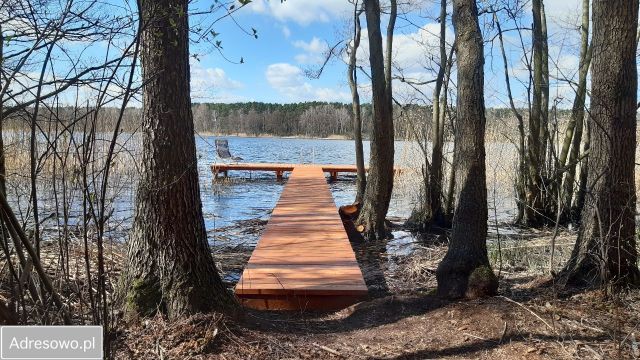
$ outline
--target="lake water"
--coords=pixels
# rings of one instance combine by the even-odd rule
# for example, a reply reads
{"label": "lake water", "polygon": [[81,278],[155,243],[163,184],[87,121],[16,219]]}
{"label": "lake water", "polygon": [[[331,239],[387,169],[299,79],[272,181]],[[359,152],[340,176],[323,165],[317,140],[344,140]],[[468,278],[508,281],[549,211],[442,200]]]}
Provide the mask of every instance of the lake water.
{"label": "lake water", "polygon": [[[212,245],[254,245],[257,240],[255,235],[234,231],[230,233],[226,230],[248,221],[256,219],[267,220],[271,211],[275,206],[286,181],[277,181],[274,172],[259,172],[233,171],[229,172],[229,179],[215,181],[209,166],[218,161],[214,144],[216,137],[198,137],[197,142],[201,194],[206,225],[212,235]],[[223,137],[229,141],[229,147],[232,154],[243,158],[245,162],[266,163],[333,164],[355,164],[354,142],[349,140]],[[337,206],[351,204],[355,197],[355,174],[340,174],[338,181],[329,184]],[[389,217],[406,218],[410,213],[412,195],[396,190],[390,208]],[[398,141],[396,145],[396,163],[401,164],[406,156],[406,148],[411,148],[409,143]],[[365,160],[369,158],[369,142],[364,142]],[[214,229],[223,229],[220,231],[211,231]]]}
{"label": "lake water", "polygon": [[[273,172],[229,172],[229,178],[214,180],[210,166],[218,160],[214,143],[217,137],[196,135],[196,141],[203,212],[210,243],[214,247],[255,246],[259,236],[255,230],[256,225],[265,223],[275,205],[287,180],[278,181]],[[243,158],[245,162],[262,163],[340,164],[355,164],[354,141],[348,140],[273,138],[222,137],[228,140],[231,153]],[[119,163],[126,163],[125,170],[113,171],[107,196],[110,200],[109,206],[112,211],[107,224],[108,237],[117,241],[126,241],[131,226],[137,174],[136,166],[140,155],[140,136],[123,134],[119,138],[119,148],[125,149],[126,158]],[[511,158],[512,147],[507,144],[487,144],[487,180],[489,200],[489,231],[493,231],[496,217],[500,223],[511,221],[514,214],[511,179],[504,175],[512,173],[512,164],[505,159]],[[397,223],[405,220],[416,205],[422,177],[416,169],[420,168],[423,156],[415,142],[395,141],[395,165],[408,170],[396,177],[388,217]],[[43,173],[40,177],[39,192],[39,210],[44,238],[54,240],[60,237],[64,222],[61,208],[60,187],[54,188],[52,182],[46,180],[49,175]],[[29,213],[30,206],[28,196],[30,191],[28,177],[24,172],[28,165],[15,164],[8,177],[8,198],[21,217]],[[328,183],[337,206],[351,204],[355,197],[355,174],[340,174],[338,181]],[[69,211],[67,222],[72,229],[82,229],[82,194],[78,187],[68,191],[66,200]],[[9,146],[23,146],[29,143],[20,138],[21,133],[16,132],[13,137],[7,137]],[[402,231],[396,231],[394,243],[413,242],[411,235]],[[365,161],[369,158],[369,142],[364,142]],[[106,151],[108,142],[101,142],[102,151]],[[101,134],[106,140],[110,134]],[[493,213],[493,206],[499,210]],[[53,198],[58,192],[58,199]]]}

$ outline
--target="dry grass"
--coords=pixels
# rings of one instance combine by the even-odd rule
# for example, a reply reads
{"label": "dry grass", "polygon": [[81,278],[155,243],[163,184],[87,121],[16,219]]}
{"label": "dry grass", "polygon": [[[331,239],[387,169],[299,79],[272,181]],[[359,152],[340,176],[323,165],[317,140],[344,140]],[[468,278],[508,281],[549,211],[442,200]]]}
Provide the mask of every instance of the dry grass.
{"label": "dry grass", "polygon": [[[369,300],[334,313],[259,312],[247,310],[242,317],[234,319],[211,315],[200,315],[173,323],[157,317],[132,326],[124,326],[116,339],[116,358],[246,359],[417,359],[430,358],[465,359],[588,359],[635,358],[638,345],[635,333],[640,322],[640,292],[634,290],[615,299],[603,298],[599,291],[564,292],[547,285],[549,278],[535,269],[520,269],[516,266],[503,272],[501,296],[485,299],[450,303],[432,296],[435,284],[434,270],[446,251],[445,245],[418,245],[414,252],[404,257],[389,258],[385,273],[392,295]],[[549,239],[533,234],[529,240],[531,244],[545,242]],[[526,264],[525,258],[520,258],[519,263]]]}
{"label": "dry grass", "polygon": [[[52,281],[63,302],[68,308],[74,324],[92,324],[91,308],[86,295],[89,285],[95,291],[97,284],[98,253],[96,248],[91,246],[88,250],[89,262],[92,278],[90,283],[86,271],[84,246],[80,240],[76,239],[65,244],[60,244],[53,242],[44,242],[41,249],[41,262],[47,274]],[[113,298],[115,287],[125,260],[125,249],[124,244],[117,242],[108,242],[105,246],[104,262],[105,260],[105,288],[109,302]],[[0,300],[5,301],[11,299],[12,290],[11,285],[16,283],[11,281],[6,258],[0,253]],[[26,317],[27,323],[38,323],[33,317]],[[38,285],[38,278],[34,271],[31,276]],[[11,259],[14,265],[19,261],[14,255]],[[65,246],[61,252],[60,246]],[[60,254],[65,254],[62,259]]]}
{"label": "dry grass", "polygon": [[[68,136],[58,139],[55,148],[42,137],[40,137],[37,145],[38,175],[42,177],[50,177],[56,174],[59,178],[64,174],[69,178],[78,180],[81,175],[83,159],[82,149],[77,147],[84,145],[79,133],[75,143]],[[8,177],[27,178],[31,164],[30,145],[30,134],[25,130],[4,131],[3,135],[5,144],[5,161]],[[122,134],[119,138],[114,150],[111,166],[111,172],[115,175],[122,175],[137,176],[138,172],[137,161],[133,160],[139,158],[141,146],[141,137],[137,135]],[[94,145],[89,165],[89,172],[102,170],[109,148],[111,134],[100,134]]]}

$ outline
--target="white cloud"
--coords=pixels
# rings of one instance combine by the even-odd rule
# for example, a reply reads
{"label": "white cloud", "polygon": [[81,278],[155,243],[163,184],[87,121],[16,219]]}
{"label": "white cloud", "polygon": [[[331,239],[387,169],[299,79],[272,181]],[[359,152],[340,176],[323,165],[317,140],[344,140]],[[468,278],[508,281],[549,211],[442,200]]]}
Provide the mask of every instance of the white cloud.
{"label": "white cloud", "polygon": [[[582,0],[552,0],[543,2],[548,25],[550,26],[556,23],[574,22],[581,16],[582,10]],[[529,1],[524,4],[523,11],[530,17],[532,13],[532,3]]]}
{"label": "white cloud", "polygon": [[199,63],[191,61],[191,91],[193,99],[203,99],[219,101],[227,101],[238,100],[238,95],[233,94],[231,91],[243,88],[244,84],[229,77],[223,69],[219,68],[208,68],[202,67]]}
{"label": "white cloud", "polygon": [[326,42],[322,41],[318,37],[313,37],[311,41],[307,42],[300,40],[294,41],[293,44],[296,47],[304,50],[304,53],[298,54],[294,57],[296,61],[301,64],[320,64],[323,62],[325,54],[328,52],[328,46]]}
{"label": "white cloud", "polygon": [[351,102],[351,93],[344,91],[336,91],[336,89],[330,88],[316,88],[312,92],[313,96],[310,100],[316,99],[320,101],[331,102]]}
{"label": "white cloud", "polygon": [[[440,28],[438,23],[428,23],[410,32],[395,32],[393,44],[393,60],[394,76],[401,76],[414,83],[425,83],[436,78],[440,58],[439,49],[439,34]],[[394,96],[400,101],[413,102],[417,99],[430,101],[433,90],[432,84],[412,85],[395,79],[393,83],[394,89]],[[369,41],[367,29],[364,27],[357,57],[358,63],[365,69],[369,70]],[[446,38],[448,44],[454,41],[454,35],[452,29],[447,28]],[[345,53],[343,61],[348,61]],[[383,48],[386,48],[386,44],[383,40]]]}
{"label": "white cloud", "polygon": [[545,13],[548,18],[552,20],[563,20],[568,18],[572,19],[576,17],[581,15],[582,11],[582,0],[556,0],[552,1],[545,1],[544,4],[545,9]]}
{"label": "white cloud", "polygon": [[284,34],[285,38],[289,38],[291,35],[291,30],[285,24],[282,28],[283,36]]}
{"label": "white cloud", "polygon": [[295,47],[303,49],[305,51],[309,52],[313,52],[315,53],[324,51],[327,47],[326,43],[322,41],[318,38],[314,36],[310,42],[306,42],[301,40],[294,41],[293,44]]}
{"label": "white cloud", "polygon": [[282,2],[274,0],[255,0],[247,6],[252,10],[258,13],[268,14],[281,21],[293,21],[301,25],[308,25],[315,22],[329,22],[348,13],[352,9],[352,5],[346,0],[293,0]]}
{"label": "white cloud", "polygon": [[344,102],[350,101],[351,97],[350,93],[331,88],[317,88],[305,81],[302,70],[297,66],[286,63],[278,63],[269,65],[265,73],[265,76],[269,84],[289,101],[325,101],[329,102],[333,101]]}
{"label": "white cloud", "polygon": [[303,82],[302,77],[302,70],[296,66],[291,65],[287,63],[277,63],[269,65],[265,73],[267,80],[272,87],[278,89],[285,89],[299,86]]}
{"label": "white cloud", "polygon": [[[393,59],[394,67],[399,68],[406,72],[425,72],[425,69],[437,69],[437,62],[439,62],[439,24],[435,23],[427,23],[420,28],[413,32],[403,33],[396,32],[393,41]],[[369,56],[369,42],[367,29],[363,29],[360,46],[357,57],[358,63],[365,67],[368,66]],[[452,30],[447,27],[446,38],[448,43],[452,43],[454,39],[454,34]],[[383,41],[383,48],[386,48],[386,42]],[[349,60],[345,56],[345,61]]]}
{"label": "white cloud", "polygon": [[216,89],[225,89],[229,90],[242,88],[244,85],[240,82],[229,78],[224,70],[220,68],[205,68],[197,65],[191,67],[191,84],[193,89],[205,89],[209,88]]}

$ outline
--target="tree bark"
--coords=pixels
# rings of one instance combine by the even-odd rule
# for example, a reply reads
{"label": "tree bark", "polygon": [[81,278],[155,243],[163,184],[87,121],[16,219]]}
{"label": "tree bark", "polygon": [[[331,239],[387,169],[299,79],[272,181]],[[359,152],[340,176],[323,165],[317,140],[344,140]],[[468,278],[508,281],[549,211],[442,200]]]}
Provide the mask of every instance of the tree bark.
{"label": "tree bark", "polygon": [[[5,156],[3,136],[4,123],[3,112],[3,100],[0,96],[0,192],[6,196],[6,173]],[[0,23],[0,66],[4,66],[4,37],[2,29],[2,25]],[[3,89],[2,77],[0,77],[0,89]]]}
{"label": "tree bark", "polygon": [[572,207],[572,203],[577,162],[581,146],[584,123],[586,95],[587,77],[591,59],[591,49],[589,46],[590,4],[590,0],[583,0],[583,7],[581,27],[581,45],[579,65],[578,83],[572,108],[571,119],[568,125],[559,160],[559,167],[562,168],[566,165],[568,159],[568,166],[562,187],[562,201],[559,205],[562,211],[561,219],[565,221],[574,221],[576,212]]}
{"label": "tree bark", "polygon": [[140,0],[140,18],[145,24],[142,36],[142,54],[141,59],[144,85],[143,96],[143,151],[133,227],[128,244],[128,253],[123,286],[125,311],[131,315],[149,316],[159,310],[166,313],[170,319],[201,312],[231,310],[236,304],[221,281],[209,249],[203,218],[199,187],[189,80],[188,0]]}
{"label": "tree bark", "polygon": [[[446,193],[445,200],[443,208],[444,218],[446,222],[444,225],[447,227],[451,227],[451,221],[453,217],[454,209],[455,187],[455,168],[452,158],[447,181],[448,187]],[[448,107],[448,89],[451,76],[451,72],[453,65],[453,54],[456,46],[453,46],[449,54],[446,69],[443,93],[441,97],[441,103],[445,106],[441,111],[441,127],[444,127],[447,115],[450,111]],[[454,118],[449,116],[451,132],[455,134]],[[456,154],[457,146],[454,137],[453,142],[453,148],[452,153]]]}
{"label": "tree bark", "polygon": [[453,222],[452,236],[447,253],[437,269],[438,294],[446,298],[477,297],[494,294],[497,289],[497,280],[490,266],[486,246],[487,220],[488,215],[487,202],[485,154],[484,138],[485,134],[484,79],[484,64],[483,41],[478,22],[478,12],[475,0],[453,0],[453,20],[456,36],[456,49],[458,64],[458,82],[456,137],[457,151],[453,158],[456,169],[456,185],[458,197]]}
{"label": "tree bark", "polygon": [[589,158],[587,154],[590,148],[590,144],[591,134],[589,122],[584,123],[585,130],[584,139],[582,146],[582,153],[586,155],[584,159],[581,162],[580,167],[580,171],[578,183],[578,187],[576,195],[573,206],[575,209],[576,213],[581,214],[584,207],[586,195],[587,187],[588,164]]}
{"label": "tree bark", "polygon": [[446,14],[447,0],[442,0],[441,3],[439,19],[440,19],[440,37],[439,41],[440,59],[440,67],[437,76],[433,94],[432,121],[432,143],[433,145],[430,176],[429,182],[431,187],[430,194],[430,198],[431,212],[434,222],[440,225],[444,224],[444,216],[442,203],[443,158],[444,128],[444,121],[441,121],[441,112],[444,112],[440,99],[445,73],[447,61],[446,44]]}
{"label": "tree bark", "polygon": [[636,233],[635,229],[636,197],[634,178],[635,165],[637,93],[636,34],[638,23],[638,0],[594,0],[593,5],[593,40],[592,87],[589,123],[591,131],[591,146],[588,165],[587,193],[580,231],[570,260],[562,272],[568,283],[590,284],[599,283],[617,287],[640,283],[640,274],[637,265]]}
{"label": "tree bark", "polygon": [[[547,161],[547,154],[551,154],[547,147],[550,145],[549,140],[549,69],[548,36],[546,14],[544,0],[540,0],[540,16],[542,56],[542,80],[540,84],[542,94],[540,108],[541,117],[540,122],[540,137],[541,141],[540,145],[541,167],[540,171],[544,180],[548,167],[551,162]],[[543,186],[542,190],[543,210],[547,208],[549,197],[547,191],[551,187]],[[550,212],[545,212],[546,216]],[[550,198],[555,200],[555,197]]]}
{"label": "tree bark", "polygon": [[393,26],[395,22],[395,15],[396,1],[392,0],[392,9],[387,32],[387,68],[385,68],[380,27],[380,5],[379,0],[364,0],[369,38],[369,58],[371,69],[372,97],[373,109],[373,122],[370,157],[370,168],[368,176],[362,210],[356,224],[364,226],[364,236],[371,240],[389,238],[389,232],[385,223],[385,217],[387,213],[393,187],[394,143],[394,133],[392,100],[391,71],[390,67],[391,61]]}
{"label": "tree bark", "polygon": [[524,215],[522,221],[526,226],[539,226],[545,223],[545,201],[543,197],[543,173],[545,164],[546,148],[546,126],[548,119],[548,60],[546,56],[546,29],[542,0],[532,0],[533,24],[533,101],[529,118],[529,131],[527,145],[527,164],[528,178],[526,182],[526,203],[522,205]]}
{"label": "tree bark", "polygon": [[[390,9],[389,20],[387,26],[385,60],[384,72],[385,76],[385,81],[387,100],[389,104],[392,104],[392,75],[393,41],[393,37],[397,15],[397,0],[390,0]],[[379,0],[378,2],[378,9],[379,7]]]}
{"label": "tree bark", "polygon": [[359,9],[357,0],[354,5],[354,31],[353,44],[350,48],[348,72],[348,77],[352,98],[352,106],[354,129],[354,136],[357,172],[356,188],[357,190],[355,202],[361,203],[366,189],[366,173],[364,161],[364,157],[362,135],[362,122],[360,101],[358,89],[356,59],[357,61],[357,50],[359,47],[361,39],[361,26],[359,16],[363,10]]}

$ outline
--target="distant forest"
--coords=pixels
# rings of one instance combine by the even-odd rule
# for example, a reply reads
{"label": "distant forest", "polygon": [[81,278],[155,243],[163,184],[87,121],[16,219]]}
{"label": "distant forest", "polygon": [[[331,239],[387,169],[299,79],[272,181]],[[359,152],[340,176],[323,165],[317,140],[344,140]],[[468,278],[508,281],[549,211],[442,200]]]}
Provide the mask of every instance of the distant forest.
{"label": "distant forest", "polygon": [[[200,103],[192,105],[196,131],[227,135],[236,135],[259,136],[263,135],[278,136],[326,137],[335,136],[352,138],[353,134],[352,109],[350,104],[318,102],[310,102],[283,104],[251,102],[247,103]],[[401,139],[412,138],[415,127],[429,132],[431,117],[431,106],[407,105],[394,109],[396,138]],[[505,131],[516,134],[517,124],[511,109],[487,109],[487,133],[494,134]],[[371,104],[362,104],[363,136],[368,139],[371,133]],[[571,114],[569,110],[557,110],[557,117],[559,124]],[[505,124],[514,126],[505,127]]]}
{"label": "distant forest", "polygon": [[[257,102],[224,104],[214,103],[199,103],[193,105],[193,115],[196,131],[225,135],[268,136],[283,136],[324,137],[336,136],[353,138],[353,126],[351,104],[316,102],[309,102],[286,104],[276,104]],[[412,128],[421,125],[423,130],[429,131],[431,123],[431,106],[406,105],[401,107],[397,105],[395,112],[396,118],[394,123],[396,138],[403,139],[411,138],[413,133]],[[509,133],[517,131],[517,124],[511,109],[487,109],[487,133],[494,134],[505,131]],[[362,131],[366,140],[371,136],[371,104],[362,104]],[[558,123],[562,123],[569,117],[571,111],[558,109],[557,114]]]}
{"label": "distant forest", "polygon": [[[318,138],[335,137],[353,138],[353,128],[351,104],[319,102],[309,102],[282,104],[255,102],[242,103],[197,103],[192,106],[195,131],[199,133],[207,133],[225,135],[254,136],[293,136]],[[416,132],[430,132],[431,122],[431,107],[418,105],[397,106],[394,111],[395,121],[395,134],[397,139],[409,139],[416,137]],[[487,109],[487,132],[489,136],[502,135],[513,136],[517,135],[517,123],[509,108]],[[59,107],[54,114],[41,110],[40,118],[41,126],[46,129],[46,123],[76,119],[75,129],[81,131],[87,122],[94,119],[94,109],[86,109],[67,107]],[[118,120],[119,108],[113,107],[104,107],[98,113],[95,128],[99,131],[113,131]],[[122,132],[135,132],[140,128],[142,117],[141,108],[126,108],[121,125]],[[31,118],[15,115],[5,121],[5,129],[29,129]],[[371,132],[371,104],[362,104],[363,135],[365,139],[369,139]],[[555,117],[560,125],[570,116],[570,110],[558,110]],[[84,111],[88,116],[79,116]],[[453,108],[449,113],[454,114]]]}

